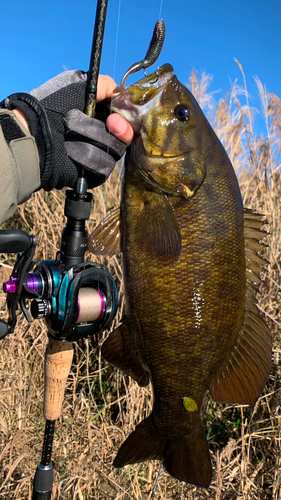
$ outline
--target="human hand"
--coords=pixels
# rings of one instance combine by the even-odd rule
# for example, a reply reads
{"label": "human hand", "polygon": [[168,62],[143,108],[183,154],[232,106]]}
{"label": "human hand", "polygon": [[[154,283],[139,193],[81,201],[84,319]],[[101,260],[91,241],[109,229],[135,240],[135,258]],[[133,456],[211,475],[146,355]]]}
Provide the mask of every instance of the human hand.
{"label": "human hand", "polygon": [[[134,134],[133,130],[131,126],[126,119],[116,113],[112,113],[106,120],[106,125],[109,131],[128,146],[130,145],[133,139]],[[117,86],[114,80],[110,76],[104,75],[99,75],[98,79],[97,92],[97,102],[100,102],[113,96],[113,93]],[[26,127],[29,131],[29,126],[27,121],[23,113],[18,109],[14,109],[13,111],[20,120]]]}
{"label": "human hand", "polygon": [[[112,114],[107,119],[108,130],[102,121],[89,117],[84,114],[87,74],[79,70],[64,72],[28,94],[14,94],[5,100],[8,109],[19,109],[24,115],[27,120],[31,133],[35,138],[40,158],[41,186],[48,191],[54,188],[60,189],[66,186],[73,188],[79,175],[79,166],[85,169],[89,188],[94,187],[104,182],[112,171],[117,160],[121,158],[133,137],[133,132],[130,125],[120,115]],[[108,76],[101,76],[98,85],[97,101],[110,98],[116,86],[115,82]]]}

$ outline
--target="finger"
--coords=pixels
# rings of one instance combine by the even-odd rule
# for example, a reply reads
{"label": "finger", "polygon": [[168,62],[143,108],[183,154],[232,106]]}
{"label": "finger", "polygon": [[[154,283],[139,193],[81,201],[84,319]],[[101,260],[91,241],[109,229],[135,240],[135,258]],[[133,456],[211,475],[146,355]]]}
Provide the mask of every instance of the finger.
{"label": "finger", "polygon": [[133,139],[134,135],[133,129],[132,128],[130,124],[121,116],[115,113],[113,113],[107,118],[106,125],[109,131],[117,138],[122,141],[128,146],[130,145]]}
{"label": "finger", "polygon": [[116,83],[110,76],[106,75],[99,75],[98,77],[97,90],[97,102],[99,102],[105,99],[110,98],[112,97],[113,93],[114,90],[118,87]]}
{"label": "finger", "polygon": [[30,131],[29,125],[26,118],[21,110],[17,109],[13,109],[13,112],[17,117],[25,126],[30,133]]}

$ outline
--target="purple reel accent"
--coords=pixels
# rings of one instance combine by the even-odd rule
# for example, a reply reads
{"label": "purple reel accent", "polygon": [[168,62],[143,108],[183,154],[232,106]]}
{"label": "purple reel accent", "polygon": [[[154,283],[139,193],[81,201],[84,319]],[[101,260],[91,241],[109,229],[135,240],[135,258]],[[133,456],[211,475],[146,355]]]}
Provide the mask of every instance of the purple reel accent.
{"label": "purple reel accent", "polygon": [[19,278],[13,277],[8,281],[3,283],[3,289],[4,293],[16,293],[18,289]]}
{"label": "purple reel accent", "polygon": [[[27,279],[27,286],[31,292],[35,293],[39,293],[41,290],[41,281],[39,281],[38,276],[34,273],[29,273]],[[4,293],[16,293],[18,289],[19,280],[20,279],[16,277],[12,277],[9,281],[3,283],[3,289]]]}
{"label": "purple reel accent", "polygon": [[105,298],[102,292],[99,289],[97,290],[100,296],[101,302],[101,311],[99,317],[98,316],[97,321],[98,321],[102,318],[105,311]]}
{"label": "purple reel accent", "polygon": [[38,276],[34,273],[29,273],[27,279],[27,286],[31,292],[36,293],[40,293],[41,291],[41,279],[39,282]]}

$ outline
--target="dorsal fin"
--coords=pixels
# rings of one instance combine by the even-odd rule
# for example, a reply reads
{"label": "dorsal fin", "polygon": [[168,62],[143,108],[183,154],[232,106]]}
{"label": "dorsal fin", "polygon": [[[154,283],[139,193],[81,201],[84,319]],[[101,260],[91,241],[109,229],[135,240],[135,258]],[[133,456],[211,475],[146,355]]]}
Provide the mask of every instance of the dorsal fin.
{"label": "dorsal fin", "polygon": [[266,223],[258,213],[245,208],[244,213],[245,243],[246,271],[246,303],[243,326],[231,354],[229,362],[215,378],[212,383],[210,390],[212,397],[218,402],[245,404],[254,405],[266,382],[270,371],[272,346],[271,336],[267,325],[260,315],[256,302],[255,292],[259,291],[257,287],[261,283],[260,272],[268,262],[259,252],[266,246],[261,240],[268,232],[259,229]]}
{"label": "dorsal fin", "polygon": [[246,276],[248,281],[252,284],[258,287],[262,281],[260,277],[260,272],[266,269],[267,264],[269,263],[267,259],[258,253],[268,246],[261,240],[269,233],[261,229],[267,222],[261,214],[249,209],[244,209],[244,226],[245,246],[246,268]]}

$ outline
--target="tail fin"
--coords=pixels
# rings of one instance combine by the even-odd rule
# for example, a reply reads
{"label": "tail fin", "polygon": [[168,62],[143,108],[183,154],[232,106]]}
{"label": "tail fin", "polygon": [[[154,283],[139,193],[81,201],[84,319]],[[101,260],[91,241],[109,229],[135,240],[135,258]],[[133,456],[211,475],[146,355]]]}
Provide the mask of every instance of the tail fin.
{"label": "tail fin", "polygon": [[119,468],[129,464],[137,463],[155,459],[163,460],[164,467],[173,476],[179,480],[199,486],[204,487],[208,487],[212,478],[212,471],[208,446],[203,427],[201,422],[192,434],[174,437],[168,437],[163,434],[161,435],[154,426],[152,416],[151,416],[141,422],[122,445],[113,463],[114,466]]}
{"label": "tail fin", "polygon": [[212,478],[212,470],[208,446],[203,427],[200,422],[200,428],[194,433],[171,440],[165,450],[163,464],[167,471],[173,476],[180,480],[202,487],[207,487],[210,485]]}

